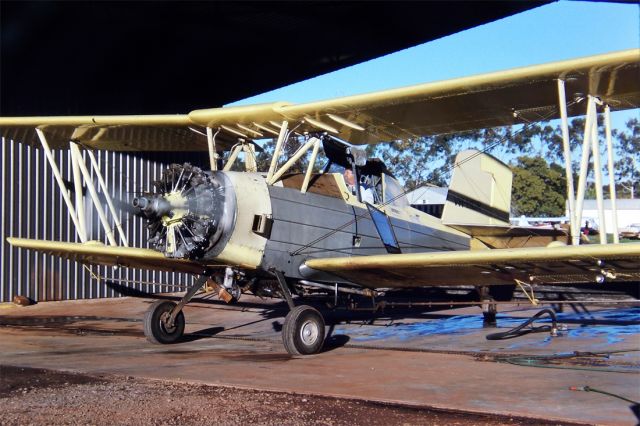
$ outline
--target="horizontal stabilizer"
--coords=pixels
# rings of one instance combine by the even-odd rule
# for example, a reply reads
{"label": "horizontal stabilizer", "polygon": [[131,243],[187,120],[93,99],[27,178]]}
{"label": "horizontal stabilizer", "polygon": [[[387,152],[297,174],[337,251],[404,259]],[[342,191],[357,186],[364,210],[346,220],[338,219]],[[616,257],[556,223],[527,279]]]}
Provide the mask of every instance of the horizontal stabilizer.
{"label": "horizontal stabilizer", "polygon": [[488,247],[496,249],[503,248],[536,247],[544,247],[554,242],[558,242],[564,244],[570,244],[570,239],[567,230],[562,228],[523,227],[506,225],[479,225],[457,224],[446,224],[450,227],[460,231],[480,241]]}

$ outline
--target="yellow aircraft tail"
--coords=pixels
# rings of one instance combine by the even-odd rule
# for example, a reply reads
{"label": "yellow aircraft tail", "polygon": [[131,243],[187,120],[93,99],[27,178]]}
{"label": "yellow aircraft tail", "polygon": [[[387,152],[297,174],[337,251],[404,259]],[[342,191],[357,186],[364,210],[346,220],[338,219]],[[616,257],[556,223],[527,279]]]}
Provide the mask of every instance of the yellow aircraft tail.
{"label": "yellow aircraft tail", "polygon": [[442,215],[442,223],[447,224],[486,225],[508,225],[511,199],[512,173],[508,166],[491,156],[475,150],[467,150],[459,153],[456,158],[452,177]]}

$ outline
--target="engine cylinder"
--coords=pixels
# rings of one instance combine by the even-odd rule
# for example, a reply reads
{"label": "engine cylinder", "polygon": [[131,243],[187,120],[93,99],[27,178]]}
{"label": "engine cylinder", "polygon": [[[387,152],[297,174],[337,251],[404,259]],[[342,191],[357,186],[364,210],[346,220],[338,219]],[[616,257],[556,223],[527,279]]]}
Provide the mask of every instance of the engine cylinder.
{"label": "engine cylinder", "polygon": [[162,178],[153,184],[158,192],[135,198],[132,203],[138,214],[146,217],[148,223],[150,247],[163,252],[167,257],[174,258],[200,259],[222,239],[232,223],[235,212],[233,187],[229,184],[223,172],[207,172],[186,162],[184,165],[173,164],[164,171]]}

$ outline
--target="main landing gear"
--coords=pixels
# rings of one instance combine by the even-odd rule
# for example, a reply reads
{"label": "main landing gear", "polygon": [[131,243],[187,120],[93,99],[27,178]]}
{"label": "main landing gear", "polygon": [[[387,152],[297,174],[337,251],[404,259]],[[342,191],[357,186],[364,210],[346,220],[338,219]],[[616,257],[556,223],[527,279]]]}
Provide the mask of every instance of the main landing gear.
{"label": "main landing gear", "polygon": [[295,306],[290,291],[283,274],[278,271],[274,271],[283,294],[290,310],[285,319],[282,331],[282,337],[284,346],[288,353],[292,355],[305,355],[316,354],[322,349],[325,338],[325,327],[324,320],[321,313],[313,307],[306,305]]}
{"label": "main landing gear", "polygon": [[[277,271],[275,273],[290,310],[285,319],[282,334],[283,344],[288,353],[292,355],[308,355],[320,352],[325,340],[325,326],[322,314],[316,309],[307,305],[295,306],[291,293],[284,276],[281,272]],[[209,278],[210,274],[205,272],[189,289],[182,299],[177,303],[165,300],[158,300],[151,305],[144,316],[144,334],[150,342],[158,344],[168,344],[177,342],[182,338],[185,327],[185,317],[182,309],[193,297]]]}
{"label": "main landing gear", "polygon": [[182,338],[185,326],[185,318],[182,309],[193,297],[202,286],[206,283],[209,278],[210,274],[206,273],[201,275],[178,303],[164,300],[159,300],[153,303],[146,312],[144,318],[144,333],[146,337],[150,342],[158,344],[168,344],[177,342]]}
{"label": "main landing gear", "polygon": [[476,289],[480,300],[482,304],[483,318],[483,328],[492,328],[497,326],[497,307],[496,302],[512,301],[515,289],[515,285],[495,285],[493,286],[483,286]]}
{"label": "main landing gear", "polygon": [[170,319],[171,313],[177,305],[173,301],[159,300],[152,304],[146,312],[144,318],[144,333],[147,339],[153,343],[162,344],[167,344],[174,343],[182,337],[185,326],[185,320],[184,313],[181,311],[176,315],[172,325]]}

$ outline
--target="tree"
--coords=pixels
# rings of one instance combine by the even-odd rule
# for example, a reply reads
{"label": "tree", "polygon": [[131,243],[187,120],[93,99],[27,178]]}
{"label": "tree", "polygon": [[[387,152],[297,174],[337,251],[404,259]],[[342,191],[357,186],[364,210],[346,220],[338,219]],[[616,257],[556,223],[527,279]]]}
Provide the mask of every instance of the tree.
{"label": "tree", "polygon": [[552,133],[553,129],[549,126],[544,127],[539,124],[535,123],[523,126],[509,126],[469,131],[460,133],[418,138],[413,140],[392,142],[388,144],[378,144],[371,152],[372,156],[380,157],[400,180],[404,182],[406,190],[411,190],[426,183],[442,186],[446,186],[453,170],[455,157],[458,152],[468,149],[476,149],[493,155],[500,158],[516,155],[529,154],[545,151],[543,142],[539,142],[537,150],[534,141],[539,141],[543,133]]}
{"label": "tree", "polygon": [[513,172],[512,209],[516,215],[539,216],[551,217],[564,215],[565,209],[566,180],[561,166],[554,163],[550,165],[541,157],[520,156],[511,168]]}
{"label": "tree", "polygon": [[622,132],[616,132],[617,146],[617,153],[618,159],[615,163],[615,173],[618,183],[626,194],[631,198],[635,198],[640,182],[640,122],[636,117],[627,121],[626,126],[626,130]]}
{"label": "tree", "polygon": [[[564,164],[562,132],[559,124],[553,126],[545,122],[475,130],[454,134],[440,135],[366,146],[368,158],[381,158],[398,179],[404,183],[407,192],[427,183],[446,187],[450,179],[456,154],[464,149],[476,149],[493,155],[503,161],[520,155],[514,167],[519,186],[514,185],[514,205],[521,214],[536,210],[543,211],[547,214],[562,215],[564,211],[565,184],[564,169],[557,164]],[[627,121],[627,130],[622,132],[613,131],[617,149],[616,176],[620,183],[617,188],[618,193],[624,190],[624,195],[633,197],[640,189],[640,124],[637,118]],[[585,120],[582,116],[569,121],[570,148],[572,152],[574,170],[579,166]],[[268,170],[275,143],[271,140],[263,143],[264,152],[257,154],[258,170]],[[289,158],[304,142],[304,138],[292,136],[285,144],[283,158]],[[294,172],[305,171],[310,151],[289,171]],[[321,150],[314,170],[319,170],[326,160]],[[599,118],[599,136],[604,140],[603,118]],[[550,188],[554,188],[550,194],[551,200],[545,200],[543,195]],[[526,193],[535,200],[525,204]],[[592,182],[587,182],[588,191],[594,188]],[[536,158],[543,161],[521,160],[523,158]],[[527,167],[535,168],[526,172]],[[590,174],[593,168],[589,165]]]}

